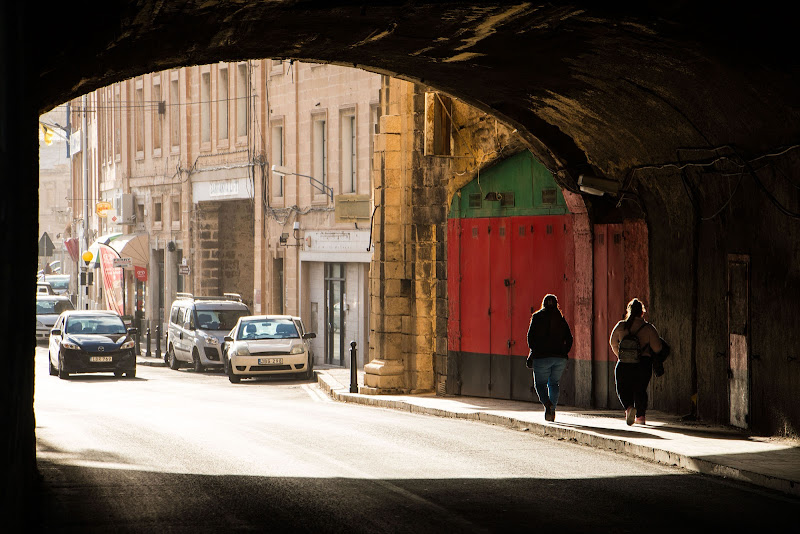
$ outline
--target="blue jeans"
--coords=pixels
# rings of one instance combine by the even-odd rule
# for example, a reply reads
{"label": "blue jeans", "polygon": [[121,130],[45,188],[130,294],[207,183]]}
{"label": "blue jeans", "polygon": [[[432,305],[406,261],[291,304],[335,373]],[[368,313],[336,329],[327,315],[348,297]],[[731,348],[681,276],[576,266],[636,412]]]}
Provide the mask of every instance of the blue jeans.
{"label": "blue jeans", "polygon": [[535,389],[541,403],[546,407],[550,405],[557,406],[560,391],[559,386],[559,382],[567,364],[567,358],[555,357],[547,357],[533,360],[533,373]]}

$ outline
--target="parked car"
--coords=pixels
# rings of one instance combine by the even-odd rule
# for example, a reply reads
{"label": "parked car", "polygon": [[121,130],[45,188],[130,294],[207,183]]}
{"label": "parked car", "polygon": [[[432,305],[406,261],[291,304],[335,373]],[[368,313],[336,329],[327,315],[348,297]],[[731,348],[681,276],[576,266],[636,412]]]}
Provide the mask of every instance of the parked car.
{"label": "parked car", "polygon": [[305,332],[300,319],[292,316],[284,315],[242,316],[226,338],[224,364],[225,371],[231,383],[238,383],[243,378],[271,375],[300,374],[305,378],[311,378],[313,374],[313,357],[308,340],[316,337],[315,333]]}
{"label": "parked car", "polygon": [[50,332],[59,316],[65,311],[74,309],[72,302],[68,297],[61,295],[37,294],[36,301],[36,335],[37,343],[42,342],[47,342],[50,336]]}
{"label": "parked car", "polygon": [[72,373],[86,373],[113,372],[115,376],[120,377],[124,374],[127,378],[134,378],[136,374],[135,336],[136,328],[126,329],[121,316],[115,312],[100,310],[70,310],[62,313],[56,321],[49,338],[49,375],[57,375],[62,379],[67,379]]}
{"label": "parked car", "polygon": [[38,282],[46,282],[50,284],[55,294],[69,294],[70,275],[58,274],[49,274],[40,276]]}
{"label": "parked car", "polygon": [[53,290],[52,286],[49,282],[45,282],[39,281],[37,284],[36,295],[55,295],[55,291]]}
{"label": "parked car", "polygon": [[171,369],[176,370],[183,366],[192,365],[197,372],[201,372],[207,367],[222,367],[221,350],[225,335],[234,327],[240,317],[250,315],[250,309],[243,303],[240,294],[227,293],[220,297],[196,297],[187,293],[179,293],[171,308],[167,337],[167,349],[164,359]]}

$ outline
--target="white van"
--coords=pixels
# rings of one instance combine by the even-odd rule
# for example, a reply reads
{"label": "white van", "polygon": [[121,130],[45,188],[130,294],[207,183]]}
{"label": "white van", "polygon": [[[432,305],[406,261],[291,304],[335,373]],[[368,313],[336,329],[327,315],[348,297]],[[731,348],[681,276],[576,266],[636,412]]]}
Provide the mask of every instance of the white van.
{"label": "white van", "polygon": [[207,367],[222,367],[223,363],[221,355],[224,338],[236,324],[240,317],[250,315],[250,309],[243,303],[240,294],[227,293],[220,297],[196,297],[188,293],[178,293],[170,311],[165,360],[171,369],[176,370],[184,366],[192,366],[196,372],[201,372]]}

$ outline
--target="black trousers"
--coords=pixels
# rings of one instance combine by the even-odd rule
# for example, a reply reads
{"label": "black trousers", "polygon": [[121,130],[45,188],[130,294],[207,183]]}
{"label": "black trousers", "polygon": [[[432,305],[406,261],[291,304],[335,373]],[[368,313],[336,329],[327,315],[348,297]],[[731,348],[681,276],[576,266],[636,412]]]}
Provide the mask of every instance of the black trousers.
{"label": "black trousers", "polygon": [[648,406],[648,396],[647,389],[652,376],[652,360],[648,357],[644,357],[637,363],[627,363],[617,362],[615,370],[616,389],[617,395],[624,409],[634,405],[636,411],[636,417],[644,417]]}

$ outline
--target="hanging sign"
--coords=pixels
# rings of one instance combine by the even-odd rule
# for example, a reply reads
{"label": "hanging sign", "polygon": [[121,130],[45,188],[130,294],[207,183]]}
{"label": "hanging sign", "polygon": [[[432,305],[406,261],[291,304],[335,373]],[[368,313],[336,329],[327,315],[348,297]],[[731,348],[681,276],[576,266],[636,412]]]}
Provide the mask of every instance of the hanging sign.
{"label": "hanging sign", "polygon": [[111,203],[106,201],[101,201],[96,203],[95,210],[98,216],[102,218],[106,218],[109,212],[113,207]]}

